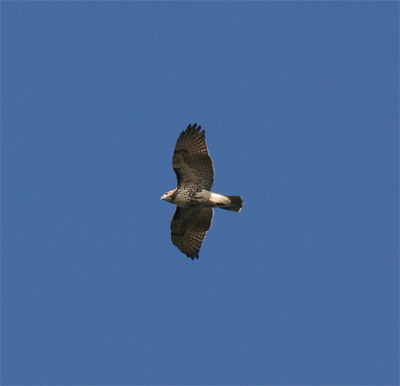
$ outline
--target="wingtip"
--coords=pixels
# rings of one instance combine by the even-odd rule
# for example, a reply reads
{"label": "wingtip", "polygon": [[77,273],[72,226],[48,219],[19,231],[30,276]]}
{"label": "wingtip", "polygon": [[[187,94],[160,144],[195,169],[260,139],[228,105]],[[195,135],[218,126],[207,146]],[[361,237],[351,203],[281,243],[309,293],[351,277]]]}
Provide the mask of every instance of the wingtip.
{"label": "wingtip", "polygon": [[185,130],[183,131],[178,139],[178,141],[180,140],[187,139],[193,136],[194,135],[205,135],[205,129],[201,130],[202,125],[197,125],[197,123],[193,123],[195,124],[189,124]]}
{"label": "wingtip", "polygon": [[192,124],[189,124],[186,129],[187,130],[196,130],[197,132],[200,131],[202,126],[197,124],[196,122]]}
{"label": "wingtip", "polygon": [[186,256],[192,260],[199,259],[199,254],[197,253],[195,254],[186,254]]}

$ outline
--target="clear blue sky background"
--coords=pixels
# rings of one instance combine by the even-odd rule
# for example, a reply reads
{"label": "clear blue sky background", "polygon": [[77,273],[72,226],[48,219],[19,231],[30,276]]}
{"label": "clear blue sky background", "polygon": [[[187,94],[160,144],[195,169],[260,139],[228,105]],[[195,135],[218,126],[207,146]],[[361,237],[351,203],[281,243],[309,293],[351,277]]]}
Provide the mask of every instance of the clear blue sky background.
{"label": "clear blue sky background", "polygon": [[[2,384],[398,384],[398,376],[398,9],[398,2],[114,2],[2,2]],[[244,195],[245,207],[241,214],[218,210],[197,261],[186,258],[171,242],[169,224],[175,207],[158,199],[166,191],[177,186],[170,160],[178,134],[191,122],[203,125],[216,169],[215,192]]]}

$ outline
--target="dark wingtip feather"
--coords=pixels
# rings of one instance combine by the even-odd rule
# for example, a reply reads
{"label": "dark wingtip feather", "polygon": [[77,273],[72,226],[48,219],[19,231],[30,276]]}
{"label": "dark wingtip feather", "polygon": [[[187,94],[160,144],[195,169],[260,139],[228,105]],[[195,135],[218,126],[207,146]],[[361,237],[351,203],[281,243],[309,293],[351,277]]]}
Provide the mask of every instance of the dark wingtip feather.
{"label": "dark wingtip feather", "polygon": [[193,123],[195,124],[190,124],[188,125],[186,130],[194,130],[198,132],[200,131],[201,127],[201,125],[197,125],[197,123]]}
{"label": "dark wingtip feather", "polygon": [[185,130],[183,131],[178,139],[178,141],[182,139],[187,139],[194,135],[204,135],[206,131],[202,130],[201,132],[201,125],[197,125],[197,123],[193,123],[195,124],[189,124]]}
{"label": "dark wingtip feather", "polygon": [[199,258],[199,254],[197,253],[185,253],[187,257],[192,259],[193,261],[196,257],[197,260]]}
{"label": "dark wingtip feather", "polygon": [[196,130],[197,126],[198,128],[197,123],[193,123],[195,124],[189,124],[186,129],[186,131],[189,131]]}

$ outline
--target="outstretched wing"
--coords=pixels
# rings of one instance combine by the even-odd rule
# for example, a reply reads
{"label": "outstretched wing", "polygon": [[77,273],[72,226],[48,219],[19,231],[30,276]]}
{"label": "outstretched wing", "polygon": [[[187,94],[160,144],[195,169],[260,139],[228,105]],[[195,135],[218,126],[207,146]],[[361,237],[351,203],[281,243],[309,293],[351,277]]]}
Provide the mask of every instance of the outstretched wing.
{"label": "outstretched wing", "polygon": [[201,126],[196,124],[192,125],[189,125],[186,130],[182,132],[177,141],[173,158],[173,168],[177,176],[178,183],[178,187],[183,187],[188,184],[196,184],[201,185],[205,190],[210,190],[214,180],[214,174],[213,161],[209,155],[205,137],[205,130],[201,131]]}
{"label": "outstretched wing", "polygon": [[173,244],[177,246],[179,250],[185,254],[193,260],[195,257],[198,258],[202,242],[207,232],[211,226],[213,215],[213,208],[187,208],[177,207],[175,214],[171,222],[171,236]]}

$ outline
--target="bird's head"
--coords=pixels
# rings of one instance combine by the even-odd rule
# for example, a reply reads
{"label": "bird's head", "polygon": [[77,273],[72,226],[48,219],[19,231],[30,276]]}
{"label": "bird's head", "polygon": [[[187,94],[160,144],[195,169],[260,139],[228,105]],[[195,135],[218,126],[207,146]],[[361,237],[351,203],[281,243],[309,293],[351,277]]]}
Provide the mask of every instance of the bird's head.
{"label": "bird's head", "polygon": [[164,195],[159,199],[164,200],[168,202],[173,202],[173,197],[177,189],[176,189],[169,191],[164,194]]}

